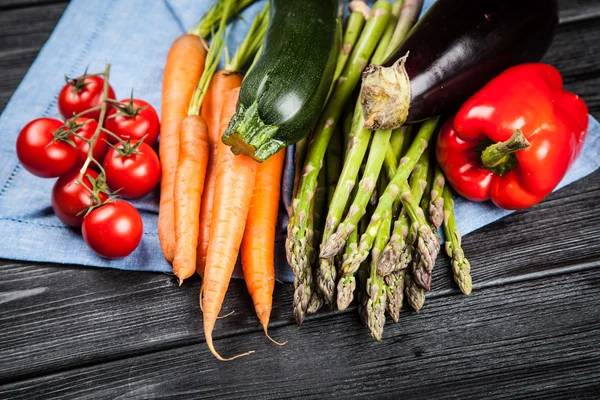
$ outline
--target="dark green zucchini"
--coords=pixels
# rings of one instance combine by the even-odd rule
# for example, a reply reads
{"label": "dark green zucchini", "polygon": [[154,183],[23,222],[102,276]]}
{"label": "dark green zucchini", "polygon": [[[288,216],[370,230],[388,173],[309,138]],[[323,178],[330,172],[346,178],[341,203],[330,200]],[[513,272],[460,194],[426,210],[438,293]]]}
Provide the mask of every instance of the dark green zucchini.
{"label": "dark green zucchini", "polygon": [[236,113],[222,137],[223,143],[229,145],[234,154],[245,154],[260,162],[265,160],[285,146],[296,142],[308,135],[316,122],[323,107],[333,78],[340,40],[337,16],[338,0],[271,0],[269,23],[261,56],[243,81]]}

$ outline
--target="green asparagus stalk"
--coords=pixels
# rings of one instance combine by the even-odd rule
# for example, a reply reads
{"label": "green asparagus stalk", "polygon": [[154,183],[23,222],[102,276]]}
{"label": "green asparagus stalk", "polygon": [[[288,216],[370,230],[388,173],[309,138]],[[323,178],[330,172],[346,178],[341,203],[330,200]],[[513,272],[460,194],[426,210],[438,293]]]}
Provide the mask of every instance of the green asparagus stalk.
{"label": "green asparagus stalk", "polygon": [[367,293],[369,293],[369,299],[367,303],[367,324],[373,338],[378,341],[381,341],[385,322],[385,312],[387,305],[387,295],[388,289],[383,277],[377,273],[377,266],[380,253],[389,239],[391,223],[391,217],[385,218],[378,231],[376,237],[371,254],[370,276],[367,282]]}
{"label": "green asparagus stalk", "polygon": [[[309,207],[309,213],[306,220],[305,243],[305,247],[301,254],[303,258],[300,262],[290,263],[295,276],[294,281],[294,287],[295,289],[293,299],[295,321],[299,325],[303,322],[309,303],[312,297],[313,289],[313,275],[311,266],[315,255],[314,240],[314,219],[316,195],[310,200]],[[288,235],[289,233],[289,224],[288,226]]]}
{"label": "green asparagus stalk", "polygon": [[[390,239],[382,253],[378,266],[378,271],[383,277],[393,272],[407,267],[412,257],[407,255],[407,244],[406,240],[410,225],[408,217],[409,209],[414,208],[412,203],[406,206],[396,222]],[[410,177],[410,191],[411,199],[416,204],[421,201],[427,185],[427,177],[429,169],[429,151],[424,151],[421,155]],[[423,222],[423,220],[419,221],[413,220],[413,223]],[[419,214],[419,210],[412,212]]]}
{"label": "green asparagus stalk", "polygon": [[436,165],[434,172],[430,194],[429,205],[429,217],[433,225],[438,228],[442,225],[444,218],[444,204],[445,200],[443,195],[445,184],[445,179],[440,167]]}
{"label": "green asparagus stalk", "polygon": [[385,171],[388,178],[392,179],[397,169],[398,162],[391,144],[391,138],[389,143],[386,149],[384,164]]}
{"label": "green asparagus stalk", "polygon": [[420,202],[420,206],[424,213],[425,219],[430,222],[429,211],[430,198],[430,194],[432,186],[434,167],[431,163],[434,163],[435,158],[434,154],[431,150],[435,147],[431,145],[430,150],[431,156],[430,157],[431,162],[429,166],[427,176],[426,182],[426,186],[422,197]]}
{"label": "green asparagus stalk", "polygon": [[405,276],[405,296],[409,305],[416,311],[420,311],[424,304],[425,300],[425,291],[417,284],[411,271],[406,271]]}
{"label": "green asparagus stalk", "polygon": [[[342,135],[335,135],[330,142],[329,147],[326,153],[326,158],[325,162],[326,166],[326,177],[327,199],[327,204],[329,205],[333,198],[335,189],[341,173],[342,163]],[[340,127],[338,127],[337,131],[341,131]]]}
{"label": "green asparagus stalk", "polygon": [[[325,168],[322,168],[318,176],[317,185],[317,189],[315,195],[315,202],[313,220],[313,242],[315,246],[321,241],[321,235],[323,230],[324,216],[327,209],[327,163]],[[310,260],[311,264],[314,260]]]}
{"label": "green asparagus stalk", "polygon": [[294,174],[294,180],[293,197],[291,198],[296,198],[297,191],[299,186],[304,164],[305,159],[308,148],[308,144],[309,142],[308,138],[304,138],[295,144],[294,159],[294,165],[295,169]]}
{"label": "green asparagus stalk", "polygon": [[[405,38],[408,33],[412,28],[416,22],[418,18],[422,8],[424,0],[405,0],[402,5],[400,13],[402,17],[397,24],[394,32],[392,38],[392,43],[401,43],[402,39]],[[394,51],[395,47],[390,49],[388,54]]]}
{"label": "green asparagus stalk", "polygon": [[451,263],[455,281],[461,290],[465,295],[469,295],[472,290],[472,281],[470,273],[471,268],[469,262],[464,255],[461,245],[462,237],[456,225],[454,209],[454,203],[451,191],[449,187],[445,186],[443,190],[444,206],[444,230],[446,238],[445,248],[448,255],[451,259]]}
{"label": "green asparagus stalk", "polygon": [[[323,305],[323,300],[318,291],[312,290],[311,298],[310,299],[307,307],[306,314],[313,314],[317,312]],[[313,270],[313,276],[315,273],[314,268]]]}
{"label": "green asparagus stalk", "polygon": [[396,323],[399,321],[401,308],[404,300],[405,280],[406,270],[398,270],[384,277],[387,287],[387,308],[391,318]]}
{"label": "green asparagus stalk", "polygon": [[310,261],[313,279],[311,290],[311,298],[306,312],[310,314],[317,312],[323,304],[324,300],[323,298],[317,289],[315,280],[318,280],[319,268],[319,260],[316,259],[316,252],[314,249],[321,239],[321,232],[323,231],[322,216],[324,216],[326,211],[328,202],[327,199],[327,174],[329,165],[328,165],[327,161],[325,167],[320,170],[318,177],[317,190],[315,196],[315,207],[313,219],[314,223],[313,248],[312,255]]}
{"label": "green asparagus stalk", "polygon": [[336,81],[340,76],[353,49],[361,34],[365,21],[365,17],[361,10],[352,10],[352,11],[347,21],[342,43],[336,64],[336,69],[334,75],[334,81]]}
{"label": "green asparagus stalk", "polygon": [[334,128],[337,123],[344,105],[360,80],[362,71],[366,66],[388,22],[391,6],[386,0],[378,0],[373,7],[371,18],[367,21],[358,41],[347,62],[317,125],[312,143],[308,152],[306,163],[302,171],[303,177],[296,197],[293,202],[293,213],[288,225],[288,237],[286,243],[286,251],[288,260],[293,270],[298,272],[310,270],[310,266],[304,253],[307,245],[306,233],[307,228],[306,224],[310,213],[310,202],[315,193],[318,174]]}
{"label": "green asparagus stalk", "polygon": [[[400,186],[403,184],[407,185],[406,181],[410,172],[414,169],[421,154],[425,151],[439,121],[439,117],[435,117],[429,119],[423,123],[419,132],[405,156],[401,159],[400,164],[393,178],[380,198],[378,204],[367,229],[368,232],[377,232],[382,222],[383,213],[392,209],[393,203],[400,193]],[[351,206],[349,211],[343,222],[339,224],[335,233],[329,237],[327,243],[321,247],[320,257],[331,257],[340,251],[349,235],[355,228],[364,213],[364,205],[362,211]],[[358,246],[368,254],[368,252],[372,246]],[[357,197],[362,193],[358,190]],[[365,237],[366,241],[371,237]],[[385,158],[383,153],[380,157]]]}
{"label": "green asparagus stalk", "polygon": [[415,137],[416,133],[414,127],[409,125],[409,126],[404,127],[406,128],[403,135],[403,139],[401,145],[400,153],[403,157],[407,153]]}
{"label": "green asparagus stalk", "polygon": [[[411,142],[412,137],[411,134],[412,128],[410,125],[406,125],[392,130],[392,135],[390,139],[390,144],[393,151],[394,157],[398,160],[404,155],[403,150],[406,151]],[[404,143],[407,144],[405,149]]]}
{"label": "green asparagus stalk", "polygon": [[[353,295],[356,288],[356,280],[353,272],[349,274],[343,274],[338,282],[337,299],[337,306],[340,311],[345,310],[350,304],[353,298]],[[350,236],[347,241],[344,255],[343,256],[343,261],[356,249],[358,242],[358,230],[355,230]]]}
{"label": "green asparagus stalk", "polygon": [[412,270],[415,281],[424,289],[429,291],[431,284],[431,275],[435,261],[439,252],[440,242],[436,232],[431,229],[427,221],[425,220],[423,212],[411,194],[409,185],[406,182],[400,186],[402,193],[400,197],[405,208],[412,222],[412,226],[416,234],[414,246],[417,257],[417,262],[413,262],[413,268]]}

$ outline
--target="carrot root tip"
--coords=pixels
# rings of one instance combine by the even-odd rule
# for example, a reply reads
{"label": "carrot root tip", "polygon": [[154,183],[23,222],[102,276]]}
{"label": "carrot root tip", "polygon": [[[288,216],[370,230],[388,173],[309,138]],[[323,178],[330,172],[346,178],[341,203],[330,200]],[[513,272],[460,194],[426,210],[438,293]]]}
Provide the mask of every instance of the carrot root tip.
{"label": "carrot root tip", "polygon": [[284,346],[288,343],[287,341],[283,342],[279,342],[275,340],[269,335],[267,326],[263,326],[264,332],[266,336],[270,341],[279,346]]}

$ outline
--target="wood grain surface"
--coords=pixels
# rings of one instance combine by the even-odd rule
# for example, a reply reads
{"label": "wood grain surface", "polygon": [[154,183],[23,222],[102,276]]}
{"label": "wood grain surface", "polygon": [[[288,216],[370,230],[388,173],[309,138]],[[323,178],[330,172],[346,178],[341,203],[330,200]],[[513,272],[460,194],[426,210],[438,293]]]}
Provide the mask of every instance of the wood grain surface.
{"label": "wood grain surface", "polygon": [[[597,172],[551,195],[546,201],[528,210],[519,212],[464,237],[464,249],[473,267],[474,293],[469,297],[460,295],[453,282],[446,257],[440,257],[434,272],[434,285],[423,310],[418,314],[404,309],[400,324],[387,324],[382,344],[373,342],[352,308],[344,312],[323,311],[307,319],[300,329],[292,323],[292,285],[276,285],[271,333],[276,338],[290,342],[282,348],[267,342],[255,317],[243,281],[234,281],[230,286],[223,313],[235,310],[235,314],[218,322],[215,332],[216,346],[223,355],[255,349],[255,355],[228,364],[215,361],[205,347],[198,304],[199,280],[193,279],[181,289],[170,275],[4,261],[0,261],[0,399],[67,398],[295,398],[352,397],[437,399],[448,398],[596,398],[600,397],[600,194],[600,176]],[[544,61],[555,65],[564,76],[566,88],[581,95],[596,118],[600,117],[600,0],[561,0],[561,23],[556,38]],[[1,111],[63,12],[68,2],[35,0],[0,0],[0,107]]]}

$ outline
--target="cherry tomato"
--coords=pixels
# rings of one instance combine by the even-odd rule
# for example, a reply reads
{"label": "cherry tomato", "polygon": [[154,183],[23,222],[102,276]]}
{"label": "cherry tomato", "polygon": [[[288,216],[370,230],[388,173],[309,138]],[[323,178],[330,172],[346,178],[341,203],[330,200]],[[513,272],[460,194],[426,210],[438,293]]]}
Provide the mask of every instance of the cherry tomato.
{"label": "cherry tomato", "polygon": [[[87,170],[81,184],[76,183],[79,176],[79,169],[75,169],[58,179],[53,188],[51,197],[52,207],[57,217],[65,224],[74,227],[79,227],[82,225],[85,213],[79,213],[85,210],[94,203],[92,195],[83,185],[92,190],[92,185],[87,177],[88,173],[94,180],[98,177],[98,173],[90,169]],[[99,192],[98,195],[100,202],[106,201],[108,196],[104,192]]]}
{"label": "cherry tomato", "polygon": [[[97,107],[102,104],[104,88],[104,79],[100,76],[91,76],[84,79],[81,77],[71,80],[61,89],[58,99],[58,108],[60,113],[66,118],[71,118],[73,115],[78,114],[91,108]],[[101,112],[99,110],[84,114],[86,117],[98,120]],[[113,99],[116,97],[113,89],[109,85],[108,98]]]}
{"label": "cherry tomato", "polygon": [[108,258],[119,258],[124,257],[132,253],[137,247],[142,239],[143,229],[143,223],[139,212],[130,204],[122,200],[118,200],[106,204],[93,210],[85,217],[82,228],[82,233],[84,240],[89,247],[100,256]]}
{"label": "cherry tomato", "polygon": [[39,177],[48,178],[57,177],[64,174],[73,168],[76,162],[77,154],[76,148],[67,142],[59,140],[52,142],[55,138],[54,133],[65,125],[61,121],[49,118],[38,118],[27,124],[21,131],[17,139],[16,147],[19,160],[26,170]]}
{"label": "cherry tomato", "polygon": [[[77,118],[75,122],[78,125],[82,125],[82,127],[75,131],[80,136],[87,139],[91,139],[96,131],[98,124],[95,120],[89,118],[85,118]],[[93,153],[93,158],[99,162],[102,162],[108,150],[107,135],[104,131],[100,131],[98,138],[94,146]],[[89,143],[76,136],[71,137],[77,147],[77,155],[76,166],[82,167],[87,159],[89,148]],[[90,167],[94,167],[94,163],[90,163]]]}
{"label": "cherry tomato", "polygon": [[113,148],[109,149],[103,163],[103,168],[105,169],[107,185],[114,191],[121,189],[117,194],[124,198],[133,199],[140,198],[150,193],[156,186],[160,178],[161,169],[159,160],[153,149],[149,146],[145,142],[133,144],[131,147],[136,150],[133,154],[127,155],[121,155],[121,153],[128,154],[132,151],[127,149],[128,145],[118,144]]}
{"label": "cherry tomato", "polygon": [[[123,106],[112,109],[108,115],[105,126],[107,130],[111,131],[122,139],[126,139],[130,138],[132,142],[140,140],[145,136],[144,142],[152,147],[157,141],[160,129],[160,125],[158,115],[156,111],[150,104],[145,101],[137,99],[128,99],[120,102]],[[116,139],[111,137],[111,143],[117,143]]]}

